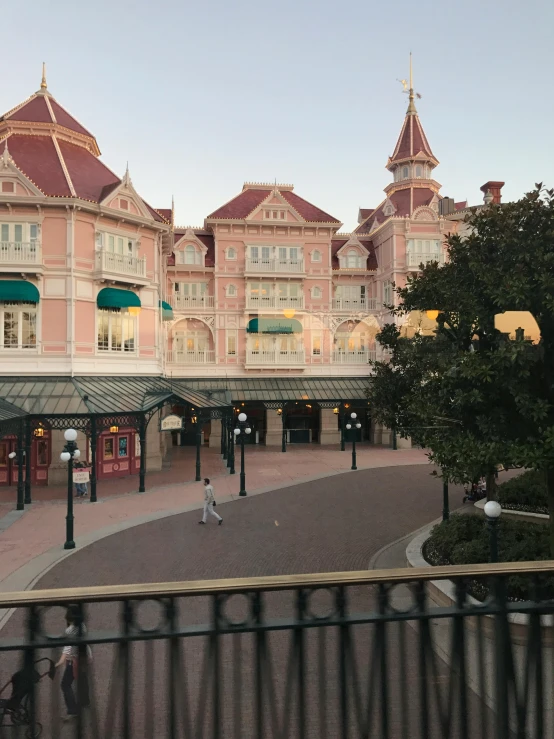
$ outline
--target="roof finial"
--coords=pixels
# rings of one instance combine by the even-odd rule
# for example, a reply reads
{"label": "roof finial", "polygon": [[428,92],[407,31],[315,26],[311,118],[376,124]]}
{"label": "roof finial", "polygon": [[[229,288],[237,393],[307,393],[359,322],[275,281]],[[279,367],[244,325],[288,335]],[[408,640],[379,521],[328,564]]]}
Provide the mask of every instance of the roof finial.
{"label": "roof finial", "polygon": [[407,113],[413,113],[413,114],[417,113],[415,106],[414,99],[413,79],[412,64],[412,53],[410,50],[409,75],[409,104],[408,108]]}
{"label": "roof finial", "polygon": [[42,78],[40,88],[42,90],[47,90],[46,73],[46,66],[45,62],[43,62],[42,67]]}

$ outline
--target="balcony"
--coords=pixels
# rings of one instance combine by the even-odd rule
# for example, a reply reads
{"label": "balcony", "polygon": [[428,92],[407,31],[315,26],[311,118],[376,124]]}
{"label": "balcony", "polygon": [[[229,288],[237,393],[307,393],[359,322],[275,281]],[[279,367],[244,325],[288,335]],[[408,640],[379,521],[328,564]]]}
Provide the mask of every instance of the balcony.
{"label": "balcony", "polygon": [[187,296],[174,293],[171,297],[171,305],[174,310],[196,310],[200,309],[203,310],[209,308],[214,309],[214,296],[209,295],[195,296]]}
{"label": "balcony", "polygon": [[247,295],[246,304],[246,309],[283,311],[285,309],[304,309],[304,296],[295,297],[287,296],[259,296]]}
{"label": "balcony", "polygon": [[368,364],[369,361],[376,361],[376,350],[341,351],[339,350],[333,350],[333,364],[358,365]]}
{"label": "balcony", "polygon": [[148,285],[149,281],[146,275],[146,257],[140,258],[102,250],[96,253],[96,257],[94,278],[100,280],[110,280],[137,285]]}
{"label": "balcony", "polygon": [[39,242],[0,242],[0,272],[10,272],[19,273],[23,272],[42,273],[43,271],[41,248]]}
{"label": "balcony", "polygon": [[357,299],[337,298],[333,298],[333,310],[339,311],[356,312],[365,312],[376,311],[379,309],[380,305],[376,298],[361,298]]}
{"label": "balcony", "polygon": [[190,351],[184,350],[167,350],[166,355],[166,361],[168,365],[196,365],[215,364],[215,350],[194,350]]}
{"label": "balcony", "polygon": [[440,253],[417,253],[408,251],[406,255],[406,264],[409,269],[419,269],[421,264],[426,265],[432,262],[437,262],[441,265],[445,264],[444,254]]}
{"label": "balcony", "polygon": [[255,274],[266,273],[277,274],[275,273],[294,274],[304,274],[304,259],[298,259],[294,260],[288,259],[275,259],[269,258],[265,259],[261,258],[256,259],[246,258],[245,273],[250,273]]}
{"label": "balcony", "polygon": [[[43,680],[29,680],[23,708],[4,707],[2,723],[7,737],[41,736],[148,737],[168,735],[176,737],[205,736],[238,739],[287,737],[376,738],[421,737],[549,737],[553,736],[552,601],[541,595],[544,582],[552,575],[552,562],[524,562],[504,564],[267,576],[236,579],[126,585],[100,586],[3,594],[3,607],[13,609],[15,625],[5,637],[3,659],[8,675],[43,659],[35,668]],[[65,645],[79,649],[73,692],[92,697],[92,708],[79,708],[74,730],[62,728],[59,688],[45,676]],[[507,599],[507,582],[515,573],[535,595],[522,602]],[[64,635],[58,606],[72,603],[77,635]],[[93,668],[86,669],[87,644],[93,649]],[[489,596],[480,602],[471,596],[477,588]]]}
{"label": "balcony", "polygon": [[295,351],[281,351],[277,349],[265,350],[253,350],[247,349],[245,365],[251,368],[258,367],[265,368],[273,366],[286,367],[297,367],[306,365],[305,352],[303,348]]}

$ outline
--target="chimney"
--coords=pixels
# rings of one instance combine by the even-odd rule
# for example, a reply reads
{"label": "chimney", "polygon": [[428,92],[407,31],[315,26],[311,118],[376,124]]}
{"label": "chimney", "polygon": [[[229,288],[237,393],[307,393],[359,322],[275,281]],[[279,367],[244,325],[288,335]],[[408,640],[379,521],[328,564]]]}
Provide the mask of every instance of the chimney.
{"label": "chimney", "polygon": [[443,216],[450,215],[455,212],[455,204],[453,199],[445,196],[439,202],[439,214]]}
{"label": "chimney", "polygon": [[492,196],[492,202],[496,204],[501,204],[501,190],[505,183],[500,181],[489,181],[480,187],[481,191],[484,193],[485,197],[489,191]]}

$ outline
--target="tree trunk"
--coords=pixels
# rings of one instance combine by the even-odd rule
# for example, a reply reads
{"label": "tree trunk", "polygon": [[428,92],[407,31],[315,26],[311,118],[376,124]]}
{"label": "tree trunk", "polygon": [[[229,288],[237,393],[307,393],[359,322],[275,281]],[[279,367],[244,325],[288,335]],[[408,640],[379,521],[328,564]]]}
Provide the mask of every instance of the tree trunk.
{"label": "tree trunk", "polygon": [[486,473],[486,483],[487,501],[496,500],[497,490],[496,478],[495,471],[493,470]]}
{"label": "tree trunk", "polygon": [[551,559],[554,559],[554,467],[549,466],[545,472],[548,499],[549,517],[549,530],[550,552]]}

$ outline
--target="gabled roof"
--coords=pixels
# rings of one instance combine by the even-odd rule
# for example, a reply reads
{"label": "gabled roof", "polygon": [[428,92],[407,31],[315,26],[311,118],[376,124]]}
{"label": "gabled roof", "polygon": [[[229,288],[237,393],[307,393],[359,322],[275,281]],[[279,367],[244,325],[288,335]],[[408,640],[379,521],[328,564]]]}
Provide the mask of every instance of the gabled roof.
{"label": "gabled roof", "polygon": [[[436,193],[429,188],[413,188],[413,209],[411,210],[412,199],[411,194],[411,188],[407,187],[396,191],[389,195],[388,200],[390,200],[396,209],[394,215],[396,217],[404,217],[409,216],[419,207],[426,205],[430,205]],[[380,226],[387,218],[383,212],[387,199],[385,199],[378,208],[372,211],[371,215],[356,228],[354,232],[360,234],[369,233],[375,221]]]}
{"label": "gabled roof", "polygon": [[[339,269],[339,262],[338,253],[344,245],[345,246],[352,239],[348,238],[340,238],[336,239],[334,238],[331,242],[331,253],[332,269],[337,270]],[[376,270],[378,266],[375,249],[372,240],[364,240],[360,239],[359,242],[368,252],[367,267],[368,271]]]}
{"label": "gabled roof", "polygon": [[209,215],[207,219],[226,219],[241,220],[246,218],[270,196],[275,192],[279,195],[307,222],[341,223],[340,221],[294,193],[290,188],[285,189],[269,186],[263,188],[247,187],[238,195]]}
{"label": "gabled roof", "polygon": [[[200,241],[207,249],[204,263],[206,267],[211,267],[215,266],[215,248],[213,235],[202,229],[198,229],[176,228],[174,232],[174,244],[176,244],[186,235],[187,231],[192,230],[194,237]],[[168,258],[168,266],[175,266],[175,256],[173,252]],[[179,265],[185,267],[187,265]]]}

